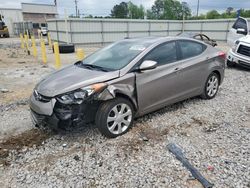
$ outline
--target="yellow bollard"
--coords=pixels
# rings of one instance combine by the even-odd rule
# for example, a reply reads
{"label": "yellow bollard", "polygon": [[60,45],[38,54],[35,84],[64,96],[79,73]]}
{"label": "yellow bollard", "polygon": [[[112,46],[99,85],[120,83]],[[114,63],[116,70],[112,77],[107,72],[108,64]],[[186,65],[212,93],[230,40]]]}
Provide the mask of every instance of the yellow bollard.
{"label": "yellow bollard", "polygon": [[41,43],[40,41],[41,45],[42,59],[43,63],[46,64],[47,62],[46,50],[45,43],[43,39],[41,39]]}
{"label": "yellow bollard", "polygon": [[29,36],[25,34],[24,37],[25,41],[25,45],[28,55],[30,55],[29,44],[28,37]]}
{"label": "yellow bollard", "polygon": [[23,49],[25,48],[24,43],[24,39],[22,34],[20,34],[21,46],[22,50]]}
{"label": "yellow bollard", "polygon": [[58,42],[54,42],[53,44],[55,57],[55,65],[56,69],[59,69],[61,66],[60,55],[59,50],[59,46]]}
{"label": "yellow bollard", "polygon": [[50,33],[47,34],[48,40],[48,41],[50,49],[52,49],[52,43]]}
{"label": "yellow bollard", "polygon": [[31,37],[32,42],[33,54],[34,57],[37,57],[37,53],[36,42],[34,36]]}
{"label": "yellow bollard", "polygon": [[77,59],[80,61],[82,61],[84,59],[85,55],[83,49],[80,48],[76,50],[77,55]]}

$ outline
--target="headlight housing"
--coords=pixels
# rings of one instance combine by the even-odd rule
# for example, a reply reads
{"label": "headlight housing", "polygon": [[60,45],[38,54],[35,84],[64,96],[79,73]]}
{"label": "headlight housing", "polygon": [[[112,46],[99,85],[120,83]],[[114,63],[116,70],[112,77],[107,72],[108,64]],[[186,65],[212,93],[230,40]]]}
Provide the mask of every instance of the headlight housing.
{"label": "headlight housing", "polygon": [[85,100],[87,99],[94,94],[100,92],[107,87],[107,84],[105,83],[98,83],[82,88],[81,88],[72,92],[65,94],[63,94],[55,98],[61,103],[66,104],[80,104]]}
{"label": "headlight housing", "polygon": [[240,42],[239,40],[236,40],[234,46],[232,47],[232,51],[235,52],[237,47]]}

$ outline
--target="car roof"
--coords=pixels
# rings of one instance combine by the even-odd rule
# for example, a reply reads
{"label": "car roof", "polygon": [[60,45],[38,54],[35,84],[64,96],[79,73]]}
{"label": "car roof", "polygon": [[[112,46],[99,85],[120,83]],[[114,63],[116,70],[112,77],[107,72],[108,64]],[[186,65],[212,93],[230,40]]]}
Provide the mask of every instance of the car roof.
{"label": "car roof", "polygon": [[149,43],[153,45],[154,44],[159,44],[161,43],[170,41],[175,40],[188,40],[197,42],[201,43],[201,41],[191,38],[193,37],[181,36],[168,36],[164,37],[160,36],[150,36],[146,37],[142,37],[130,38],[126,38],[120,41],[127,41],[125,40],[129,41],[137,43],[137,42],[140,43]]}
{"label": "car roof", "polygon": [[202,33],[188,32],[185,32],[178,34],[178,36],[183,37],[190,37],[191,38],[197,35],[200,35]]}
{"label": "car roof", "polygon": [[120,41],[128,41],[142,43],[153,43],[151,44],[158,43],[168,41],[170,41],[176,39],[176,37],[169,36],[163,37],[165,36],[149,36],[145,37],[140,37],[130,38],[126,38]]}

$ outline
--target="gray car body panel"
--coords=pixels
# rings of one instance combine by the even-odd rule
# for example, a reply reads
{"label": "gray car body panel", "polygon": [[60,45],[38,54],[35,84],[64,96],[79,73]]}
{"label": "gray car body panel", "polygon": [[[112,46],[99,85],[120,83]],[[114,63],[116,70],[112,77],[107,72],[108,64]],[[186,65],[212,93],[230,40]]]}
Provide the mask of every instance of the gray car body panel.
{"label": "gray car body panel", "polygon": [[[128,98],[133,104],[137,113],[136,116],[140,116],[156,110],[173,103],[195,96],[202,94],[206,80],[211,72],[218,71],[220,74],[222,83],[224,75],[225,63],[218,59],[219,50],[211,46],[197,40],[178,37],[160,37],[155,39],[155,42],[136,57],[126,66],[119,71],[109,72],[105,72],[90,70],[73,65],[63,69],[51,75],[46,79],[39,83],[36,88],[39,93],[45,96],[53,97],[57,95],[65,93],[93,84],[100,82],[104,82],[108,84],[108,87],[99,94],[96,100],[100,100],[104,101],[109,100],[118,96],[122,96]],[[174,40],[181,40],[179,39],[194,41],[206,45],[206,50],[201,54],[197,56],[157,67],[154,69],[141,72],[139,71],[133,71],[133,68],[139,64],[144,56],[157,46],[163,43]],[[42,108],[35,112],[43,114]],[[37,101],[32,101],[35,103],[40,103]]]}
{"label": "gray car body panel", "polygon": [[39,114],[48,115],[46,116],[51,116],[53,113],[53,109],[56,102],[56,99],[53,98],[50,102],[44,103],[40,102],[35,99],[34,95],[31,95],[30,100],[30,108],[34,111]]}
{"label": "gray car body panel", "polygon": [[109,72],[105,72],[87,69],[85,68],[79,67],[75,65],[71,65],[69,66],[64,68],[50,75],[45,79],[44,79],[36,86],[36,90],[41,94],[48,97],[52,97],[72,91],[86,86],[100,82],[104,82],[119,77],[119,71]]}

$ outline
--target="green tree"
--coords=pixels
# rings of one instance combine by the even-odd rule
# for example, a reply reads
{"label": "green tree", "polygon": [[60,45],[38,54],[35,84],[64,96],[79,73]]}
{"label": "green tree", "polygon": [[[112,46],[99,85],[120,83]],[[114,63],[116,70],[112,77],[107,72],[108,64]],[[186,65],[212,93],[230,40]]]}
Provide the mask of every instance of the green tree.
{"label": "green tree", "polygon": [[90,14],[84,17],[85,18],[93,18],[93,15]]}
{"label": "green tree", "polygon": [[234,9],[233,7],[229,7],[226,9],[226,13],[229,15],[231,15],[233,13]]}
{"label": "green tree", "polygon": [[143,19],[144,17],[144,7],[142,5],[138,6],[134,4],[130,1],[128,2],[129,18],[136,19]]}
{"label": "green tree", "polygon": [[208,19],[216,19],[220,18],[221,15],[217,12],[219,11],[214,10],[210,10],[212,11],[207,12],[206,17]]}
{"label": "green tree", "polygon": [[129,10],[128,11],[128,6],[126,2],[122,2],[118,5],[115,5],[111,11],[111,17],[116,18],[128,18]]}
{"label": "green tree", "polygon": [[241,16],[246,18],[250,18],[250,10],[246,10],[242,9],[241,12]]}
{"label": "green tree", "polygon": [[186,19],[190,17],[191,15],[191,11],[187,4],[184,7],[179,1],[175,0],[156,0],[154,4],[151,9],[147,11],[147,15],[149,19],[175,19],[179,20],[182,19],[183,14],[183,12]]}

